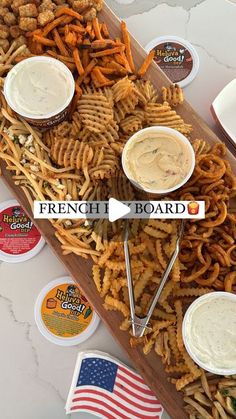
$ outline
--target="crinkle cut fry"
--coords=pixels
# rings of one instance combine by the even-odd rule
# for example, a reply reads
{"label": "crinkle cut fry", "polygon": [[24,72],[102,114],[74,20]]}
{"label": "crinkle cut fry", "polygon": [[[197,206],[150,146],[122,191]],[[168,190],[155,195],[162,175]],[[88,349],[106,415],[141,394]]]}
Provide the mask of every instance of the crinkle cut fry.
{"label": "crinkle cut fry", "polygon": [[177,317],[177,329],[176,331],[177,335],[176,340],[177,338],[177,347],[181,354],[183,354],[184,350],[184,345],[182,336],[182,332],[183,314],[182,304],[181,300],[176,300],[174,303],[176,315]]}

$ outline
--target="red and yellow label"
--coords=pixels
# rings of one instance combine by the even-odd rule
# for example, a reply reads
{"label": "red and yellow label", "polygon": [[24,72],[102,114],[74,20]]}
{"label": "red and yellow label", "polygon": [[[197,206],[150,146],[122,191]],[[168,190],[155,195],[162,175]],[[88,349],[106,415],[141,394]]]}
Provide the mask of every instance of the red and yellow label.
{"label": "red and yellow label", "polygon": [[11,255],[21,255],[26,253],[35,248],[35,246],[40,242],[41,236],[39,232],[25,213],[21,206],[13,206],[0,211],[0,250],[5,253]]}
{"label": "red and yellow label", "polygon": [[93,316],[93,311],[90,305],[77,286],[73,284],[63,284],[55,287],[48,292],[43,301],[41,308],[41,315],[43,322],[48,330],[55,335],[59,337],[68,338],[74,337],[84,332],[91,323]]}

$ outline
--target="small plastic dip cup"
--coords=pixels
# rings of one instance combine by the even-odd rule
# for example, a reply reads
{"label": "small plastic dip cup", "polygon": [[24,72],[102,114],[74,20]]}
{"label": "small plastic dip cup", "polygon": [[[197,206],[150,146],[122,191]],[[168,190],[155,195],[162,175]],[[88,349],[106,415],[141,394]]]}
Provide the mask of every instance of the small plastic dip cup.
{"label": "small plastic dip cup", "polygon": [[41,56],[26,59],[15,65],[7,75],[4,85],[4,95],[9,106],[20,116],[33,125],[40,128],[49,128],[62,122],[68,114],[70,106],[75,90],[75,82],[71,71],[61,62],[53,58]]}
{"label": "small plastic dip cup", "polygon": [[146,45],[147,53],[154,49],[155,51],[155,57],[154,59],[157,64],[173,83],[177,83],[180,87],[184,87],[193,81],[197,74],[199,69],[199,57],[194,47],[187,41],[179,37],[175,36],[165,36],[156,38]]}
{"label": "small plastic dip cup", "polygon": [[[213,292],[202,296],[196,299],[190,306],[185,314],[183,322],[182,331],[183,338],[184,344],[188,353],[195,363],[205,370],[217,375],[221,375],[225,376],[232,375],[236,374],[236,365],[231,369],[215,367],[204,362],[200,357],[199,353],[197,354],[193,344],[191,344],[190,336],[189,331],[193,331],[192,324],[192,319],[195,312],[205,303],[208,307],[208,312],[210,307],[218,301],[218,300],[223,299],[227,302],[232,302],[236,305],[236,295],[231,293],[225,292]],[[209,313],[205,313],[205,320],[207,324],[208,318],[215,323],[215,326],[217,326],[217,333],[219,330],[219,337],[221,332],[221,330],[225,330],[225,327],[229,318],[228,316],[225,319],[226,313],[221,313],[221,316],[214,316],[209,317]],[[202,334],[202,338],[211,348],[211,336],[207,332],[203,322],[203,327],[201,330]],[[231,339],[233,346],[234,338],[229,335],[229,339]],[[221,354],[222,359],[228,356],[225,354]],[[236,327],[233,327],[232,333],[236,331]],[[213,346],[213,350],[217,351],[217,347]],[[203,354],[207,354],[206,349]],[[225,342],[221,341],[223,345],[223,347]],[[200,338],[197,336],[198,340]]]}
{"label": "small plastic dip cup", "polygon": [[36,300],[34,313],[37,326],[42,335],[52,343],[62,346],[72,346],[77,345],[85,341],[94,333],[98,326],[100,319],[93,309],[90,304],[81,292],[78,285],[69,277],[62,277],[51,282],[44,287]]}
{"label": "small plastic dip cup", "polygon": [[[127,141],[123,150],[122,157],[122,164],[123,170],[126,176],[133,185],[144,192],[155,195],[166,195],[177,190],[185,185],[192,175],[195,167],[195,154],[192,146],[189,140],[182,134],[176,130],[167,127],[153,126],[148,128],[143,129],[137,132]],[[129,169],[129,163],[133,159],[131,146],[138,141],[143,137],[143,141],[149,141],[149,136],[155,136],[156,133],[160,138],[161,136],[176,139],[183,143],[188,151],[191,161],[190,168],[186,176],[182,181],[171,188],[167,189],[151,189],[147,188],[140,184],[137,180],[133,179]],[[150,176],[152,176],[152,173],[150,169]]]}
{"label": "small plastic dip cup", "polygon": [[37,229],[25,213],[23,209],[16,200],[11,200],[0,203],[0,260],[4,262],[13,263],[23,262],[32,258],[38,254],[46,243]]}

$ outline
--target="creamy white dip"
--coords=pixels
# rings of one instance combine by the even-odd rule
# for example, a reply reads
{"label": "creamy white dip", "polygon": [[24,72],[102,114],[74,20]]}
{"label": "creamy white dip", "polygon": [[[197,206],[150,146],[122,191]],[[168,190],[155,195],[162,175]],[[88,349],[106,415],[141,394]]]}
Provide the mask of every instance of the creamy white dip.
{"label": "creamy white dip", "polygon": [[22,62],[11,70],[11,77],[9,81],[9,90],[11,102],[13,109],[24,116],[40,117],[40,116],[44,117],[50,114],[55,114],[62,109],[64,105],[66,105],[71,95],[71,88],[72,84],[67,71],[63,71],[63,68],[52,61],[42,60],[35,61],[30,59]]}
{"label": "creamy white dip", "polygon": [[187,342],[190,350],[204,365],[211,369],[232,369],[236,370],[236,301],[230,299],[222,296],[217,298],[211,298],[199,301],[189,315],[186,325],[185,333]]}
{"label": "creamy white dip", "polygon": [[192,157],[188,146],[176,136],[176,137],[163,132],[158,133],[152,132],[142,132],[142,130],[134,140],[127,144],[124,160],[126,168],[131,179],[139,184],[141,187],[152,190],[168,190],[180,184],[187,176],[191,170],[192,162]]}

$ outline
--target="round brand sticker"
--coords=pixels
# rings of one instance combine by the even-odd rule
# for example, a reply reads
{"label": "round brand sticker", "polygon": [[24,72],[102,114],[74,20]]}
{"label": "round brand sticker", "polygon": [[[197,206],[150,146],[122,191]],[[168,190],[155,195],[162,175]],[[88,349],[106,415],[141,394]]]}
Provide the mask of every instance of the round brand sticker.
{"label": "round brand sticker", "polygon": [[76,336],[85,331],[90,324],[93,316],[93,311],[90,305],[77,286],[73,284],[62,284],[51,289],[45,297],[42,304],[41,311],[42,320],[49,331],[55,335],[58,336],[67,338]]}
{"label": "round brand sticker", "polygon": [[162,37],[152,41],[146,47],[147,51],[154,49],[155,53],[154,60],[162,70],[173,83],[177,83],[182,87],[186,85],[192,81],[196,75],[199,67],[199,59],[197,54],[195,50],[190,43],[182,39],[172,36],[167,37]]}
{"label": "round brand sticker", "polygon": [[0,204],[0,260],[8,262],[20,262],[29,259],[39,252],[44,244],[44,241],[39,232],[25,212],[23,208],[15,201],[13,200]]}
{"label": "round brand sticker", "polygon": [[36,228],[20,206],[12,206],[0,212],[0,250],[8,254],[15,255],[23,254],[31,250],[39,243],[41,236]]}
{"label": "round brand sticker", "polygon": [[35,306],[35,321],[40,331],[47,339],[56,344],[64,346],[70,346],[79,344],[89,338],[96,329],[99,323],[99,318],[88,301],[82,293],[76,283],[69,278],[67,277],[55,280],[50,283],[42,290],[37,299]]}
{"label": "round brand sticker", "polygon": [[178,83],[185,79],[191,72],[193,67],[193,60],[189,50],[185,48],[181,44],[174,42],[166,42],[168,43],[163,43],[159,45],[155,48],[155,61],[166,74],[174,83]]}

